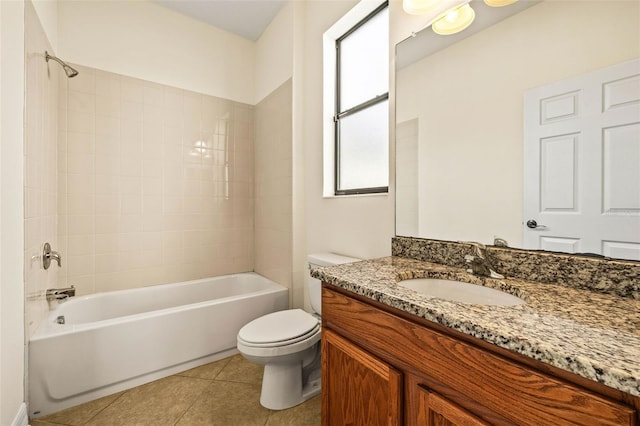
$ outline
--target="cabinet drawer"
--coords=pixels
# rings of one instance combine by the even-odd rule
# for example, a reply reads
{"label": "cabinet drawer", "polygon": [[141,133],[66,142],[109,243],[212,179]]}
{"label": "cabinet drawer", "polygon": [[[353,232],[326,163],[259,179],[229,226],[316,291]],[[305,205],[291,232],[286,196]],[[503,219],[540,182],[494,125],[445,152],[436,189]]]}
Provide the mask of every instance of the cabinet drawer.
{"label": "cabinet drawer", "polygon": [[448,387],[467,398],[475,401],[516,424],[529,425],[635,425],[636,414],[632,408],[615,402],[580,387],[504,358],[488,351],[395,315],[327,288],[323,288],[323,321],[327,327],[337,330],[387,361],[397,360],[399,364],[407,365],[416,371]]}

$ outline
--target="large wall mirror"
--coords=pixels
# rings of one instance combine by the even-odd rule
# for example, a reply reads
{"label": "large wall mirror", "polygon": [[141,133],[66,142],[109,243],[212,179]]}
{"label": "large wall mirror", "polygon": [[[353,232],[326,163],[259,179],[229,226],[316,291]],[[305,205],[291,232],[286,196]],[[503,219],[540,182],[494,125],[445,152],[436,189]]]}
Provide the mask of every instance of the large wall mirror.
{"label": "large wall mirror", "polygon": [[[428,27],[396,46],[396,235],[493,244],[496,237],[507,241],[510,247],[579,253],[598,253],[609,257],[640,260],[640,97],[640,1],[605,1],[521,0],[506,7],[492,8],[477,0],[471,2],[477,18],[467,30],[452,36],[438,36]],[[577,122],[588,123],[595,121],[584,115],[587,108],[606,101],[592,100],[570,84],[583,77],[627,63],[625,76],[604,78],[616,83],[592,92],[626,113],[624,124],[604,125],[595,130],[599,145],[589,148],[583,142],[589,138],[582,129],[563,127],[572,114],[584,116]],[[599,192],[603,199],[593,203],[599,216],[615,218],[619,233],[591,246],[582,235],[610,225],[587,224],[583,219],[590,192]],[[527,122],[538,124],[546,120],[560,125],[552,135],[541,136],[545,143],[532,150],[526,147]],[[585,161],[587,150],[600,151],[601,158]],[[524,190],[532,181],[542,192]],[[552,221],[552,213],[566,222],[562,226]],[[526,213],[529,201],[539,207]],[[527,158],[539,157],[532,166]],[[537,96],[533,104],[528,97]],[[593,163],[598,170],[588,169]]]}

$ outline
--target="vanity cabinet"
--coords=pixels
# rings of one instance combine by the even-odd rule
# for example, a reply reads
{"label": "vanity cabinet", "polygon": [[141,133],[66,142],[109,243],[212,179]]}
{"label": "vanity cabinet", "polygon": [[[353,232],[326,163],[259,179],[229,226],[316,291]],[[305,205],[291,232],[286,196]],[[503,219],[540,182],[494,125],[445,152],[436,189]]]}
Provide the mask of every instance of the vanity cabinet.
{"label": "vanity cabinet", "polygon": [[554,374],[555,370],[517,354],[505,356],[507,351],[468,336],[457,333],[381,304],[324,284],[322,296],[323,309],[322,372],[323,425],[454,425],[637,425],[638,398],[595,384],[586,389],[586,379],[567,373]]}

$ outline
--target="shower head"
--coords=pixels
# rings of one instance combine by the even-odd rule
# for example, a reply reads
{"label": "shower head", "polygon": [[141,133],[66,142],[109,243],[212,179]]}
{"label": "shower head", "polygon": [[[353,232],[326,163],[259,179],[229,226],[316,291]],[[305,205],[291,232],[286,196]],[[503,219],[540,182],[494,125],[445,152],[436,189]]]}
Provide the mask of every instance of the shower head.
{"label": "shower head", "polygon": [[64,69],[67,76],[67,77],[72,78],[78,75],[79,72],[70,66],[66,64],[64,65],[63,66],[63,70]]}
{"label": "shower head", "polygon": [[68,78],[72,78],[78,75],[78,71],[73,68],[58,58],[49,54],[46,50],[45,53],[45,57],[47,62],[51,59],[59,63],[63,68]]}

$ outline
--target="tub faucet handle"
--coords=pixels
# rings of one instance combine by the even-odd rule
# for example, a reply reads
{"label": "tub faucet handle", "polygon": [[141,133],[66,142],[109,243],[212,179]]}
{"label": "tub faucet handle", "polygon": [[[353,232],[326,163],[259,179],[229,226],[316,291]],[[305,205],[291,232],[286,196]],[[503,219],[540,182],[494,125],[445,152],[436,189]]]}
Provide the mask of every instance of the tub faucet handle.
{"label": "tub faucet handle", "polygon": [[56,261],[59,267],[61,267],[61,256],[57,251],[52,251],[49,243],[48,242],[44,244],[42,257],[43,267],[45,270],[49,268],[52,260]]}

